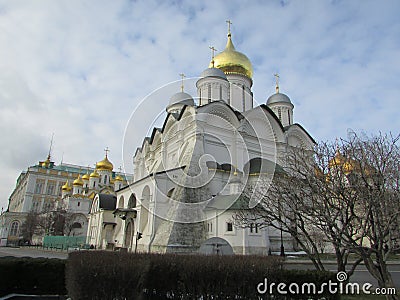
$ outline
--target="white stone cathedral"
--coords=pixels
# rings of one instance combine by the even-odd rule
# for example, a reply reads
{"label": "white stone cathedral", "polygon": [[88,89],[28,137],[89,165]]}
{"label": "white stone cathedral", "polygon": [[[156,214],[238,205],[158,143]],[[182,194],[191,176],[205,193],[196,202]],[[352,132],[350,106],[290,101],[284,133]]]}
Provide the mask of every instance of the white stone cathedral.
{"label": "white stone cathedral", "polygon": [[244,187],[265,185],[275,172],[283,171],[287,151],[291,147],[311,148],[315,142],[303,127],[293,121],[293,105],[288,96],[279,92],[278,81],[276,87],[276,93],[270,96],[265,104],[255,107],[252,89],[253,68],[249,59],[234,48],[230,31],[225,50],[213,57],[208,68],[202,72],[196,83],[197,91],[196,101],[188,94],[182,91],[172,96],[166,108],[167,115],[162,128],[154,128],[150,137],[146,137],[134,156],[134,177],[132,183],[117,191],[117,200],[97,199],[92,207],[99,209],[91,214],[88,233],[88,243],[100,248],[111,245],[115,248],[126,248],[130,251],[155,252],[237,254],[265,254],[279,250],[282,242],[287,250],[293,249],[292,239],[271,228],[260,228],[258,224],[243,228],[234,224],[233,215],[253,204],[243,194]]}

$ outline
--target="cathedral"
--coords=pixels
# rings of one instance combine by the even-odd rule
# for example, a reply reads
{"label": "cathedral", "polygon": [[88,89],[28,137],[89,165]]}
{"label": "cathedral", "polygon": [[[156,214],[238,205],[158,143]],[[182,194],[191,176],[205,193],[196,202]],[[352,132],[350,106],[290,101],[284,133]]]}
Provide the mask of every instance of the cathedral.
{"label": "cathedral", "polygon": [[[45,217],[50,218],[52,213],[59,212],[63,214],[66,220],[64,235],[73,236],[87,236],[88,217],[93,200],[99,194],[115,196],[116,191],[126,186],[131,178],[131,175],[113,171],[113,165],[108,158],[108,148],[106,154],[103,160],[97,162],[95,168],[75,165],[61,162],[58,166],[51,159],[50,150],[47,159],[27,168],[17,179],[15,188],[10,197],[7,210],[0,215],[0,246],[17,245],[27,239],[23,230],[24,224],[29,214],[39,217]],[[35,233],[29,240],[34,243],[41,243],[44,235],[53,235],[51,223],[48,228]]]}
{"label": "cathedral", "polygon": [[120,248],[132,251],[166,253],[245,254],[265,254],[278,251],[282,243],[288,251],[294,247],[291,238],[271,228],[261,228],[257,223],[245,228],[234,223],[234,213],[254,207],[259,200],[244,192],[256,188],[267,188],[274,174],[284,171],[286,154],[292,147],[312,148],[315,142],[302,126],[294,122],[294,105],[288,96],[280,92],[277,74],[276,92],[268,97],[264,104],[256,106],[252,90],[253,67],[247,56],[235,49],[229,28],[225,50],[212,57],[210,64],[200,75],[196,83],[197,95],[193,96],[184,92],[183,83],[181,91],[171,96],[166,106],[167,115],[161,128],[153,128],[151,136],[145,137],[141,146],[133,155],[134,171],[132,183],[116,191],[116,199],[100,194],[94,200],[90,213],[87,243],[100,248]]}

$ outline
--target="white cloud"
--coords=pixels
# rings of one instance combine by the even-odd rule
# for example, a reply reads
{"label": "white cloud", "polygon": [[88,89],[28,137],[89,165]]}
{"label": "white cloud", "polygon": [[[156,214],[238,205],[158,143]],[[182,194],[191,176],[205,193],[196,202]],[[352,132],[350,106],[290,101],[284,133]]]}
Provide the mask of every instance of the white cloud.
{"label": "white cloud", "polygon": [[[178,1],[171,2],[151,1],[52,1],[16,1],[0,1],[0,54],[0,125],[2,140],[0,168],[7,174],[1,174],[0,199],[1,206],[5,206],[18,174],[27,167],[46,157],[51,134],[55,132],[54,159],[58,164],[64,152],[64,161],[85,165],[94,163],[103,157],[106,145],[111,149],[110,157],[116,168],[122,164],[122,141],[126,123],[141,99],[161,86],[179,79],[178,74],[183,72],[189,77],[197,76],[208,64],[210,57],[208,46],[212,45],[222,51],[226,42],[226,19],[232,19],[233,40],[237,49],[248,55],[255,68],[253,91],[258,102],[264,102],[274,91],[274,72],[281,74],[281,91],[289,95],[295,105],[295,120],[304,125],[317,140],[345,136],[347,128],[371,131],[398,131],[400,123],[396,110],[400,87],[400,22],[397,16],[400,6],[397,1],[323,1]],[[132,155],[147,132],[147,113],[138,116],[141,127],[136,129],[132,137]],[[146,109],[156,114],[164,110],[171,95],[162,95]]]}

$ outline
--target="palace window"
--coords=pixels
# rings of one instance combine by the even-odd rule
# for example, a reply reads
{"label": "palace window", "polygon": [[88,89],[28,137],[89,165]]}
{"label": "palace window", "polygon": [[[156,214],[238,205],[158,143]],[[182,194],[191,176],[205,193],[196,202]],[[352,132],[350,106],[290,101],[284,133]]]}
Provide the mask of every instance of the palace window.
{"label": "palace window", "polygon": [[51,182],[48,182],[47,187],[47,194],[49,195],[53,195],[54,193],[55,187],[55,183]]}
{"label": "palace window", "polygon": [[233,223],[229,222],[227,224],[227,230],[225,231],[229,232],[233,232]]}
{"label": "palace window", "polygon": [[44,183],[42,180],[38,180],[36,181],[35,192],[37,194],[41,194],[43,189]]}

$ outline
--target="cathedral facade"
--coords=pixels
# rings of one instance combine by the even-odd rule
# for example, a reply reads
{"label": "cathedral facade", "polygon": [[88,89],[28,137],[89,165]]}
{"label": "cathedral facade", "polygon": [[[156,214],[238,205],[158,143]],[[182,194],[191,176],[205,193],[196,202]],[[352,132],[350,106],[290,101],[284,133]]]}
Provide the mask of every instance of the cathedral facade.
{"label": "cathedral facade", "polygon": [[[286,249],[293,249],[291,238],[271,228],[260,228],[257,223],[245,228],[234,223],[234,214],[257,205],[257,200],[246,192],[252,188],[267,188],[274,174],[284,170],[286,154],[291,147],[313,148],[314,140],[301,125],[294,123],[293,114],[294,106],[289,97],[279,91],[278,81],[275,93],[268,98],[265,104],[255,106],[252,88],[253,67],[247,56],[235,49],[230,31],[225,50],[213,57],[208,68],[203,71],[196,83],[197,94],[194,98],[182,90],[171,97],[166,109],[167,115],[162,128],[154,128],[151,135],[145,138],[142,145],[134,154],[134,175],[132,183],[117,191],[115,199],[98,199],[91,213],[88,234],[89,242],[100,248],[109,245],[134,251],[168,253],[265,254],[278,251],[282,242]],[[100,211],[110,212],[100,220]]]}
{"label": "cathedral facade", "polygon": [[[67,225],[64,234],[72,236],[87,236],[88,216],[94,199],[97,194],[104,194],[115,195],[115,191],[126,186],[130,176],[122,173],[113,171],[113,164],[108,160],[107,153],[104,159],[96,163],[95,168],[63,163],[56,165],[48,154],[47,159],[27,168],[17,179],[15,188],[10,197],[7,210],[0,215],[0,246],[17,245],[24,240],[24,225],[28,216],[35,216],[37,223],[41,217],[49,217],[53,213],[57,212],[64,215]],[[51,231],[51,223],[42,233],[34,234],[33,243],[40,243],[44,235],[54,235]]]}

